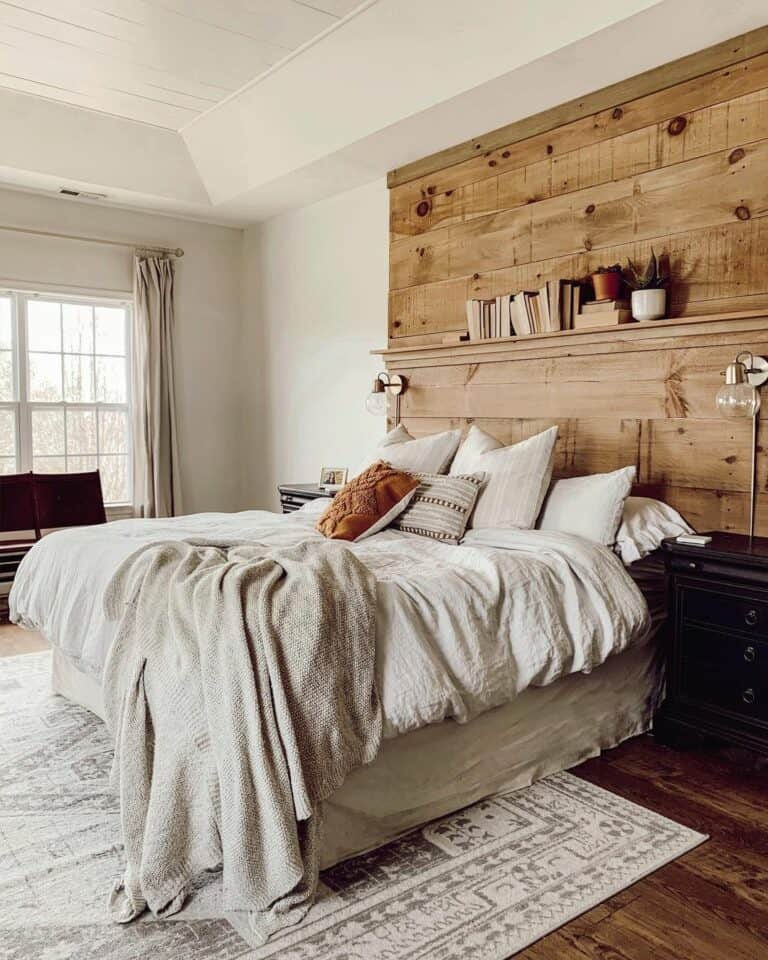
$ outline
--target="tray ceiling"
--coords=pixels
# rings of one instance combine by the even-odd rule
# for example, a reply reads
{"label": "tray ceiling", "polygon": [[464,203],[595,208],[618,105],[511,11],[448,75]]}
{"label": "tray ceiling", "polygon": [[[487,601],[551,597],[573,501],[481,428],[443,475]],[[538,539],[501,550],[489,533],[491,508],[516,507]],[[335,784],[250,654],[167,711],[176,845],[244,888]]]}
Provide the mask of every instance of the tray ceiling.
{"label": "tray ceiling", "polygon": [[11,0],[0,3],[0,86],[176,130],[337,24],[339,20],[360,5],[360,0]]}

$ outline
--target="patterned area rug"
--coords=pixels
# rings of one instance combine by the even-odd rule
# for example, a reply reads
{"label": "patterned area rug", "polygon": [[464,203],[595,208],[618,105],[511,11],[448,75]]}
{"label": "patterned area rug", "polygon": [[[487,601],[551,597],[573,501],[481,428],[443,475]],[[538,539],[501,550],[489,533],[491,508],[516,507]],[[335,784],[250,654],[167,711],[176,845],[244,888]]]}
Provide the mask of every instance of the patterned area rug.
{"label": "patterned area rug", "polygon": [[426,826],[378,850],[324,872],[320,899],[304,923],[259,950],[250,950],[231,925],[220,918],[218,876],[198,889],[184,912],[167,921],[145,920],[126,927],[111,924],[106,915],[106,895],[122,868],[118,809],[107,782],[112,753],[104,725],[88,712],[49,693],[50,656],[46,653],[0,659],[0,955],[5,960],[139,960],[232,960],[236,958],[304,960],[502,960],[703,841],[701,835],[565,773],[553,776],[516,793],[498,796]]}

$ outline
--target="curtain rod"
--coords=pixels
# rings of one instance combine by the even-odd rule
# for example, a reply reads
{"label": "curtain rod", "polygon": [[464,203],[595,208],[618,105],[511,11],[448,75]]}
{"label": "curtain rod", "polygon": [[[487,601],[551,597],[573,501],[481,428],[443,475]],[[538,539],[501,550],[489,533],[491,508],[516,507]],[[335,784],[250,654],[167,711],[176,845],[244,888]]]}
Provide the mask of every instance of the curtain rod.
{"label": "curtain rod", "polygon": [[108,239],[104,238],[73,235],[0,224],[0,231],[21,233],[29,235],[72,240],[89,243],[93,243],[128,248],[132,248],[146,252],[159,253],[180,258],[184,256],[184,250],[180,248],[167,248],[156,246]]}

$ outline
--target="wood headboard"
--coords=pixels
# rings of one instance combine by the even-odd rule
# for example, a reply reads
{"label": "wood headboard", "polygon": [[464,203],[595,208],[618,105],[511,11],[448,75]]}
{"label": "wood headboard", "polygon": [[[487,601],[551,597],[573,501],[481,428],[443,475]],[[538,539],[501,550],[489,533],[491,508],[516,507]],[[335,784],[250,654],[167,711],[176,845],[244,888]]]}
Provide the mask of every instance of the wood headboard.
{"label": "wood headboard", "polygon": [[[637,465],[639,491],[659,496],[679,509],[697,529],[747,530],[751,423],[720,420],[713,404],[726,365],[742,349],[768,356],[768,27],[751,33],[391,173],[391,222],[389,348],[382,353],[389,369],[409,376],[409,388],[402,398],[402,421],[415,436],[474,421],[506,443],[522,439],[556,422],[560,428],[555,475],[570,476]],[[440,343],[445,332],[466,329],[465,300],[541,286],[550,277],[583,277],[601,264],[647,258],[651,247],[668,257],[672,272],[671,320],[629,325],[615,330],[583,331],[446,346]],[[768,454],[759,449],[757,532],[768,536]]]}

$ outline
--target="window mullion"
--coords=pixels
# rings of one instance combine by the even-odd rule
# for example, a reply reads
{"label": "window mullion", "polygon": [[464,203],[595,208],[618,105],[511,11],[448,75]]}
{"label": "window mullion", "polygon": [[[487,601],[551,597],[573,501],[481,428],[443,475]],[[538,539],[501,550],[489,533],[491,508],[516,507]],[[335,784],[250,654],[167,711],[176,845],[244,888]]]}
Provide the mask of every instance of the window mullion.
{"label": "window mullion", "polygon": [[25,472],[32,470],[32,449],[31,416],[28,394],[28,347],[26,298],[17,292],[14,296],[16,325],[18,392],[19,414],[18,420],[19,434],[19,449],[21,465],[21,470]]}

